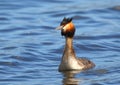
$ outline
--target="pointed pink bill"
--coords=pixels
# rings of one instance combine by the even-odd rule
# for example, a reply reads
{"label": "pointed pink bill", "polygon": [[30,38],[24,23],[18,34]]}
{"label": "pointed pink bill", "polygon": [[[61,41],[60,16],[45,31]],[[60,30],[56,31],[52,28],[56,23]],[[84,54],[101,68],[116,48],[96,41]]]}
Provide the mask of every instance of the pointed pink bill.
{"label": "pointed pink bill", "polygon": [[64,26],[59,26],[55,29],[57,30],[61,30],[63,27]]}

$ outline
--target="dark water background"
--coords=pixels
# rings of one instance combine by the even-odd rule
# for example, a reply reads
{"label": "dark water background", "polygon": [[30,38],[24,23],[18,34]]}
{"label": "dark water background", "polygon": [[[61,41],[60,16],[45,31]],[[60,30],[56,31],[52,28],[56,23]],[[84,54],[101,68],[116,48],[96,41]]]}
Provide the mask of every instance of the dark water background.
{"label": "dark water background", "polygon": [[62,85],[65,80],[62,74],[57,71],[59,65],[63,50],[64,46],[64,37],[61,37],[60,32],[55,30],[55,29],[59,24],[64,17],[73,17],[74,19],[73,21],[76,27],[76,32],[74,42],[74,47],[76,51],[77,56],[82,57],[86,57],[92,60],[96,64],[95,68],[89,71],[78,73],[74,78],[70,79],[78,83],[78,85],[120,85],[120,0],[0,0],[0,85]]}

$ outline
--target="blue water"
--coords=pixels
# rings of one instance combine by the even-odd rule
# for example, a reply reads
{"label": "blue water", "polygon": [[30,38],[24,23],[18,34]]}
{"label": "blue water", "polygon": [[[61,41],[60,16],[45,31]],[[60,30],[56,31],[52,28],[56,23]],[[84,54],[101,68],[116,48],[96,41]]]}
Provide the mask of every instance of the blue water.
{"label": "blue water", "polygon": [[[60,85],[72,82],[73,85],[119,85],[120,83],[120,25],[120,0],[62,0],[0,0],[0,85]],[[64,77],[63,73],[58,72],[58,66],[60,62],[64,46],[64,37],[61,37],[60,32],[54,29],[59,25],[61,21],[64,17],[74,17],[73,22],[76,27],[76,32],[74,40],[74,46],[76,53],[78,57],[87,57],[96,64],[95,68],[85,72],[81,72],[77,74],[71,78]]]}

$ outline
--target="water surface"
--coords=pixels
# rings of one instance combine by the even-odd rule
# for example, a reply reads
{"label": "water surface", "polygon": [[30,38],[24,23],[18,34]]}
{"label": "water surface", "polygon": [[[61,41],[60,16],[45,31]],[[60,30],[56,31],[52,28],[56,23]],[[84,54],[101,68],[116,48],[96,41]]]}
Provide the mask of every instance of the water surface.
{"label": "water surface", "polygon": [[[120,59],[120,0],[92,0],[94,1],[88,0],[76,0],[78,1],[70,0],[0,0],[0,78],[0,85],[57,85],[61,85],[68,82],[69,83],[81,85],[119,85],[120,81],[120,67],[119,63]],[[55,30],[55,29],[60,23],[63,17],[73,17],[74,19],[73,21],[76,27],[76,32],[74,40],[74,46],[76,53],[78,57],[86,57],[92,60],[96,64],[95,68],[75,75],[71,73],[67,73],[67,75],[74,75],[74,77],[70,78],[65,76],[61,73],[57,71],[59,65],[63,50],[64,46],[64,37],[61,37],[60,32]]]}

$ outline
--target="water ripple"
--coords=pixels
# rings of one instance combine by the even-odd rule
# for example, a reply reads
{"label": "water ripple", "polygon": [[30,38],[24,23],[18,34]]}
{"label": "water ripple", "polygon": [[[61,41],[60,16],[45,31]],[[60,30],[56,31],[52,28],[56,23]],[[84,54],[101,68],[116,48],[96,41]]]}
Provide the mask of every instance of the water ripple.
{"label": "water ripple", "polygon": [[14,46],[10,46],[12,47],[5,47],[1,49],[3,50],[12,50],[18,48]]}
{"label": "water ripple", "polygon": [[0,21],[8,21],[9,19],[5,17],[0,17]]}
{"label": "water ripple", "polygon": [[5,62],[1,61],[0,64],[2,66],[18,66],[20,64],[17,62],[11,62],[3,61]]}
{"label": "water ripple", "polygon": [[23,27],[13,27],[15,28],[11,27],[13,28],[4,29],[0,29],[0,32],[3,33],[7,33],[16,31],[25,30],[27,29]]}
{"label": "water ripple", "polygon": [[120,34],[112,34],[110,35],[106,35],[94,36],[76,36],[75,39],[86,40],[94,40],[107,39],[119,39],[120,38]]}

